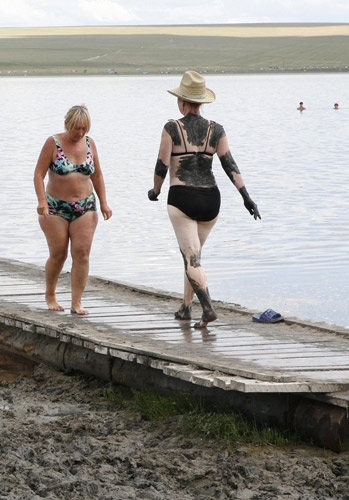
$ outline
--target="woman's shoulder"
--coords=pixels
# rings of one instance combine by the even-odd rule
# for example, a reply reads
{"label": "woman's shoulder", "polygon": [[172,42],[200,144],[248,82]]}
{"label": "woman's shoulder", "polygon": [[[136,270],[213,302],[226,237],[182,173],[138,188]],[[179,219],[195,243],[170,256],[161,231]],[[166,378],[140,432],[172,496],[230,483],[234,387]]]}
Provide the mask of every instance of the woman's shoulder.
{"label": "woman's shoulder", "polygon": [[224,129],[223,125],[220,124],[213,120],[210,120],[211,126],[213,128],[224,130]]}
{"label": "woman's shoulder", "polygon": [[164,126],[164,127],[166,130],[170,128],[176,127],[177,125],[177,120],[173,119],[168,119]]}
{"label": "woman's shoulder", "polygon": [[164,126],[165,130],[170,129],[174,127],[177,127],[177,121],[179,120],[172,119],[168,119]]}
{"label": "woman's shoulder", "polygon": [[220,139],[226,135],[224,128],[222,125],[216,122],[211,120],[211,131],[210,140],[209,142],[210,146],[216,148]]}
{"label": "woman's shoulder", "polygon": [[48,137],[47,138],[44,144],[44,147],[47,148],[53,149],[56,145],[56,139],[58,134],[53,134],[55,135],[51,135]]}
{"label": "woman's shoulder", "polygon": [[173,141],[174,145],[180,145],[181,143],[178,127],[176,120],[172,119],[169,119],[164,126],[164,128],[166,131],[170,136]]}

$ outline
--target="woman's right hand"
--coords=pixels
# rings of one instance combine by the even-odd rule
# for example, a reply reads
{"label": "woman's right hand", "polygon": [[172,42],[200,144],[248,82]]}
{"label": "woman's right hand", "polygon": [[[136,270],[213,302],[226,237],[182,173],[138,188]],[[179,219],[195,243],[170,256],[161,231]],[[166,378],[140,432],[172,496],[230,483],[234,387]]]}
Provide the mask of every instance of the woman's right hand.
{"label": "woman's right hand", "polygon": [[37,207],[37,212],[39,215],[48,216],[49,214],[49,209],[47,203],[45,204],[39,204]]}

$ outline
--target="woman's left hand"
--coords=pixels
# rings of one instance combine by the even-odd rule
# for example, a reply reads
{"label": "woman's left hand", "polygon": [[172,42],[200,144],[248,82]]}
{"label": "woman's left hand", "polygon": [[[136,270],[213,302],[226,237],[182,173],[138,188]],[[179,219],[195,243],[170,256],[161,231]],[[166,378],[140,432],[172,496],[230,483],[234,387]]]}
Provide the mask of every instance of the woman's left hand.
{"label": "woman's left hand", "polygon": [[156,194],[154,189],[150,189],[148,192],[148,197],[150,201],[158,201],[158,197],[160,193]]}
{"label": "woman's left hand", "polygon": [[112,211],[110,207],[106,204],[104,204],[100,206],[101,210],[104,220],[108,220],[112,215]]}

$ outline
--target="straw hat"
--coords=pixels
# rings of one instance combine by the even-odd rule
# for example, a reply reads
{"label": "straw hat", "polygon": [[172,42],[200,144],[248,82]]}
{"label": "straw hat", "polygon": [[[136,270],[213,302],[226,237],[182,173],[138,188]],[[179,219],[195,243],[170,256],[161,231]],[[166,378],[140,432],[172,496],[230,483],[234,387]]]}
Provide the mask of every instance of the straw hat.
{"label": "straw hat", "polygon": [[214,101],[216,97],[214,92],[206,87],[205,80],[203,76],[198,73],[194,71],[186,71],[183,75],[179,88],[177,88],[167,91],[171,94],[186,101],[194,103],[210,103]]}

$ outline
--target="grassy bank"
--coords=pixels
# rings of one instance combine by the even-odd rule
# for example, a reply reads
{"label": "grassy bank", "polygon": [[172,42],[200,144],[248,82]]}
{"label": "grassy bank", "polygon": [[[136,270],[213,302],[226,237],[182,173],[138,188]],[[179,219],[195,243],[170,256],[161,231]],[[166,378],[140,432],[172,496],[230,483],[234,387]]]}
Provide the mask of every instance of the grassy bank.
{"label": "grassy bank", "polygon": [[194,399],[188,394],[160,395],[153,392],[130,390],[116,384],[112,384],[104,392],[103,397],[95,402],[96,406],[106,404],[110,407],[128,409],[140,414],[142,419],[156,423],[171,425],[179,432],[186,436],[196,437],[202,439],[211,439],[229,446],[239,443],[248,443],[259,446],[274,445],[281,447],[300,443],[300,438],[290,430],[281,430],[265,425],[259,425],[248,419],[242,414],[225,407],[218,407],[204,401]]}
{"label": "grassy bank", "polygon": [[82,27],[71,28],[0,28],[0,70],[2,76],[34,75],[93,75],[116,74],[124,75],[181,73],[189,68],[209,73],[279,72],[296,71],[349,71],[349,25],[249,25],[189,26]]}

